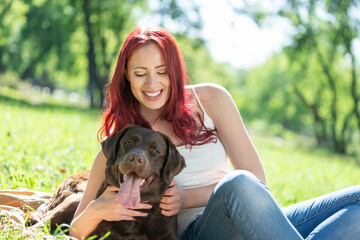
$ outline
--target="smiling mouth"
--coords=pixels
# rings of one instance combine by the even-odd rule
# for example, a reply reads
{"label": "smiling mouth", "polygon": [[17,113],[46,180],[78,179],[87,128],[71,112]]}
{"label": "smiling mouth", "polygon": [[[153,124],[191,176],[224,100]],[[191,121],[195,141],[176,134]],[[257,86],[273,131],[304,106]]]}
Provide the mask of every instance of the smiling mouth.
{"label": "smiling mouth", "polygon": [[144,190],[155,178],[155,175],[152,175],[151,177],[147,179],[148,180],[142,179],[142,181],[140,183],[140,191]]}
{"label": "smiling mouth", "polygon": [[164,90],[158,90],[160,91],[153,92],[149,92],[145,91],[143,92],[146,96],[154,98],[155,97],[159,96],[162,92]]}

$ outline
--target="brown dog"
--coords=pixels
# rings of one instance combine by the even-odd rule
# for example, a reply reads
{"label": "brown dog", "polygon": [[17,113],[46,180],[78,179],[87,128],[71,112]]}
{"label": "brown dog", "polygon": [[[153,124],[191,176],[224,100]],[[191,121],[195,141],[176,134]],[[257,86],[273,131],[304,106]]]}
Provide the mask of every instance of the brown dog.
{"label": "brown dog", "polygon": [[[177,223],[176,216],[167,217],[161,214],[159,203],[173,178],[176,175],[185,167],[185,161],[167,136],[158,132],[136,126],[129,126],[121,131],[113,134],[101,143],[103,152],[107,159],[105,174],[105,179],[98,192],[97,197],[101,195],[109,185],[119,187],[118,198],[122,205],[129,207],[133,207],[141,201],[146,201],[153,205],[152,209],[140,211],[148,212],[148,216],[144,218],[137,218],[137,221],[121,221],[115,222],[102,221],[94,231],[89,236],[96,235],[100,238],[110,231],[109,239],[168,239],[178,239],[177,234]],[[58,225],[65,223],[70,224],[76,209],[79,203],[85,188],[89,173],[89,171],[84,171],[73,175],[66,179],[60,185],[44,211],[42,221],[51,220],[52,231]]]}

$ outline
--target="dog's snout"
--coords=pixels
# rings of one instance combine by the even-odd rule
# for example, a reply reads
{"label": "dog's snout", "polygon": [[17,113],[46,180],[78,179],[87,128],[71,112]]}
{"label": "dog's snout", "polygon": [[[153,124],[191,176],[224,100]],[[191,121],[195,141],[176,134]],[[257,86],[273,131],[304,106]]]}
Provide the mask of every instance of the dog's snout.
{"label": "dog's snout", "polygon": [[135,154],[131,155],[130,155],[128,159],[129,162],[136,165],[142,165],[144,164],[144,160],[143,157]]}

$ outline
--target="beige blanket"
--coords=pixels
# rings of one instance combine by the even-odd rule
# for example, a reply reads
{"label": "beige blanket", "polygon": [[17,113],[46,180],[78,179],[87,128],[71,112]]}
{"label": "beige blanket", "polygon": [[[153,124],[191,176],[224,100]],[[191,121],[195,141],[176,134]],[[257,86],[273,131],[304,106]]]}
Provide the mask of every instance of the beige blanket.
{"label": "beige blanket", "polygon": [[38,209],[39,206],[44,203],[51,198],[52,194],[48,194],[43,192],[26,190],[0,190],[0,229],[3,229],[7,227],[24,227],[26,215],[29,211]]}

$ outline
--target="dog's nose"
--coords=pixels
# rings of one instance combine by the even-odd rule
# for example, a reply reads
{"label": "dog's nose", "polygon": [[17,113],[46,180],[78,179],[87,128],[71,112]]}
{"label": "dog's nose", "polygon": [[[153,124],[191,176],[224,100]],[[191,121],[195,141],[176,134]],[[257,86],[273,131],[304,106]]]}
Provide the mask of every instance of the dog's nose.
{"label": "dog's nose", "polygon": [[136,165],[143,165],[144,161],[144,160],[141,156],[135,155],[131,155],[128,160],[130,160],[128,161]]}

